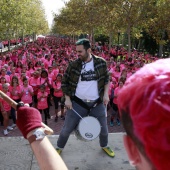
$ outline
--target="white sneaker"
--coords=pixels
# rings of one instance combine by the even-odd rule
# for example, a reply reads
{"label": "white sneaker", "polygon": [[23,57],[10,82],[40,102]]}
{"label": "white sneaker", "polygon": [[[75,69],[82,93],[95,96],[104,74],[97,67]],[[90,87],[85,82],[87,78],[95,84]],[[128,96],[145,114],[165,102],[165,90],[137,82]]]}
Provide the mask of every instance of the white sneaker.
{"label": "white sneaker", "polygon": [[16,124],[12,124],[11,127],[14,128],[16,127]]}
{"label": "white sneaker", "polygon": [[8,135],[8,132],[6,128],[4,131],[3,129],[3,132],[5,136]]}
{"label": "white sneaker", "polygon": [[8,126],[7,128],[8,130],[12,130],[14,129],[10,126]]}

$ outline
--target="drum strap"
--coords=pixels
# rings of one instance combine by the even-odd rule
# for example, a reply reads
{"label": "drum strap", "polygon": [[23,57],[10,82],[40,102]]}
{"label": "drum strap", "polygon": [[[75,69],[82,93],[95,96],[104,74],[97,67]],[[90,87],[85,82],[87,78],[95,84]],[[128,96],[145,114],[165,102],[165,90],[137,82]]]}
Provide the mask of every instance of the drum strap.
{"label": "drum strap", "polygon": [[84,108],[90,111],[91,109],[91,108],[95,107],[102,102],[100,98],[97,99],[91,107],[90,107],[84,102],[82,100],[76,96],[73,96],[75,97],[71,99],[73,100],[78,104]]}

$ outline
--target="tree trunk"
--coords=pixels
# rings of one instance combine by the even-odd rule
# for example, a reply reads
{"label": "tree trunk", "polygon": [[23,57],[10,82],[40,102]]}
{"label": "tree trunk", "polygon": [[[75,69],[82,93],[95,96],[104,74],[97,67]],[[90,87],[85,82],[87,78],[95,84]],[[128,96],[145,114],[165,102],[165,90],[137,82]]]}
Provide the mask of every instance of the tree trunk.
{"label": "tree trunk", "polygon": [[159,57],[163,58],[162,57],[163,49],[163,45],[161,44],[159,44],[159,54],[158,52]]}
{"label": "tree trunk", "polygon": [[24,45],[24,31],[22,29],[22,45]]}
{"label": "tree trunk", "polygon": [[132,57],[131,56],[131,29],[129,24],[127,32],[128,34],[128,58]]}
{"label": "tree trunk", "polygon": [[125,38],[125,34],[123,33],[122,33],[122,45],[124,48],[125,43],[124,45]]}
{"label": "tree trunk", "polygon": [[140,50],[141,40],[140,38],[139,41],[137,49],[139,51]]}
{"label": "tree trunk", "polygon": [[110,32],[109,35],[109,51],[110,51],[112,43],[112,32]]}
{"label": "tree trunk", "polygon": [[10,51],[10,40],[8,40],[8,51]]}
{"label": "tree trunk", "polygon": [[92,44],[95,44],[95,40],[94,33],[94,28],[92,28],[91,37],[92,35]]}

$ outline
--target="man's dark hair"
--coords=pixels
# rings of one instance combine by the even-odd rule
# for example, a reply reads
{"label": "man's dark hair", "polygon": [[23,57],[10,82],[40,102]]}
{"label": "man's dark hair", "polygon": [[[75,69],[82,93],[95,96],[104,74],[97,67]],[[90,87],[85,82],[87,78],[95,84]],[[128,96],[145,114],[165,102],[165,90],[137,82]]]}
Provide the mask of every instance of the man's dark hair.
{"label": "man's dark hair", "polygon": [[91,48],[91,45],[89,40],[84,38],[83,39],[79,39],[76,43],[76,46],[81,45],[83,45],[85,50],[89,50],[87,49]]}

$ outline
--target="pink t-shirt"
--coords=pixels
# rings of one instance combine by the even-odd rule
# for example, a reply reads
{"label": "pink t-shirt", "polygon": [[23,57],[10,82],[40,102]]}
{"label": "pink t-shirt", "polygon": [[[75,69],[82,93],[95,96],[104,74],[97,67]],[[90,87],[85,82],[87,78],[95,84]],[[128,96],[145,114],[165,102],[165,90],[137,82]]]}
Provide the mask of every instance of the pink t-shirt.
{"label": "pink t-shirt", "polygon": [[48,72],[48,77],[52,80],[54,80],[54,76],[53,72],[49,73]]}
{"label": "pink t-shirt", "polygon": [[13,76],[15,76],[19,77],[19,74],[17,73],[13,73],[15,74],[11,74],[10,77],[10,81],[11,81]]}
{"label": "pink t-shirt", "polygon": [[[61,82],[53,82],[54,94],[54,96],[58,97],[62,97],[63,95],[63,93],[61,87]],[[55,89],[60,90],[56,92]]]}
{"label": "pink t-shirt", "polygon": [[57,69],[55,69],[54,68],[53,73],[55,77],[58,75],[59,71],[58,67]]}
{"label": "pink t-shirt", "polygon": [[37,96],[38,100],[42,95],[46,96],[44,97],[39,100],[38,101],[37,108],[41,110],[43,110],[47,108],[48,108],[47,97],[48,97],[48,93],[47,92],[41,93],[43,92],[38,92]]}
{"label": "pink t-shirt", "polygon": [[25,102],[23,103],[28,103],[28,104],[32,103],[32,97],[29,91],[29,89],[32,93],[33,91],[33,90],[32,86],[28,85],[27,87],[21,86],[21,93],[24,92],[21,98],[21,101]]}
{"label": "pink t-shirt", "polygon": [[19,67],[17,68],[16,69],[16,73],[19,73],[20,75],[21,71],[21,68]]}
{"label": "pink t-shirt", "polygon": [[116,78],[117,82],[118,81],[121,74],[121,72],[113,72],[112,76],[115,78]]}
{"label": "pink t-shirt", "polygon": [[[49,95],[50,93],[50,88],[49,88],[47,83],[44,83],[46,79],[46,78],[41,78],[40,76],[38,83],[37,81],[37,85],[41,85],[44,84],[46,86],[46,90],[45,90]],[[51,78],[48,78],[49,80],[49,84],[51,84]]]}
{"label": "pink t-shirt", "polygon": [[10,76],[8,75],[4,75],[6,76],[0,76],[0,77],[4,77],[5,78],[7,83],[10,83]]}
{"label": "pink t-shirt", "polygon": [[[22,87],[23,85],[23,80],[22,82],[21,77],[19,77],[19,83]],[[26,77],[28,80],[29,83],[29,77],[27,75]]]}
{"label": "pink t-shirt", "polygon": [[48,61],[47,59],[45,62],[45,67],[47,70],[49,65],[50,67],[52,64],[52,60]]}
{"label": "pink t-shirt", "polygon": [[26,72],[27,76],[31,77],[33,74],[35,70],[33,70],[32,68]]}
{"label": "pink t-shirt", "polygon": [[38,92],[37,84],[38,86],[40,79],[41,78],[37,78],[31,77],[29,80],[29,85],[32,86],[32,87],[34,91],[35,96]]}
{"label": "pink t-shirt", "polygon": [[[20,99],[20,96],[19,95],[21,90],[21,86],[14,87],[10,85],[9,88],[9,93],[10,91],[11,98],[15,100]],[[12,92],[14,92],[14,95],[12,95]]]}
{"label": "pink t-shirt", "polygon": [[[4,100],[1,98],[0,97],[0,102],[1,102],[4,109],[5,112],[6,110],[6,112],[11,110],[11,106]],[[10,92],[7,92],[6,95],[10,97]],[[1,108],[1,110],[2,110],[2,109]]]}

